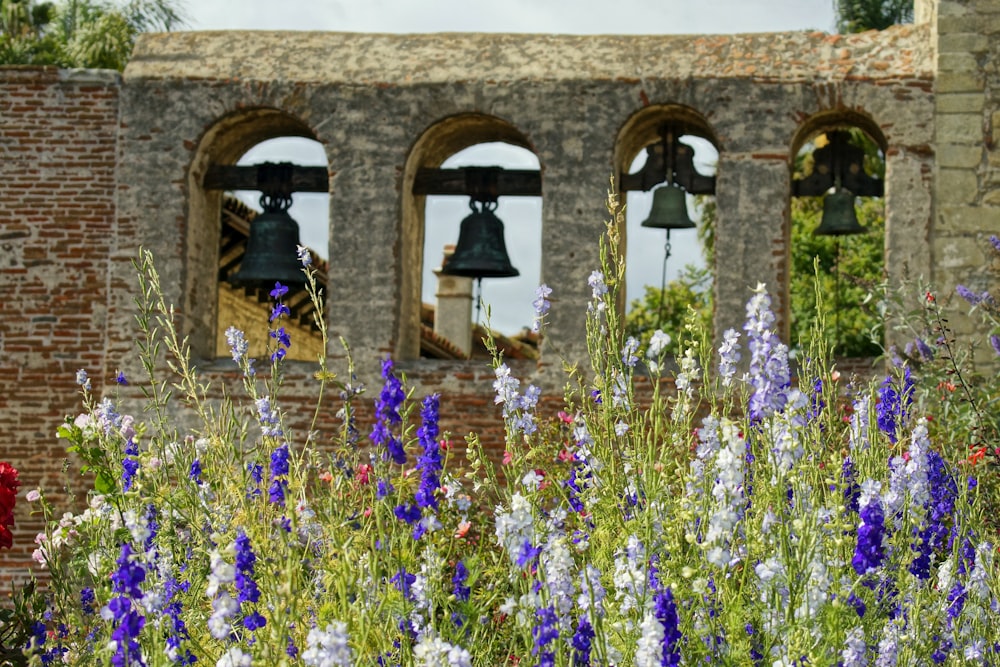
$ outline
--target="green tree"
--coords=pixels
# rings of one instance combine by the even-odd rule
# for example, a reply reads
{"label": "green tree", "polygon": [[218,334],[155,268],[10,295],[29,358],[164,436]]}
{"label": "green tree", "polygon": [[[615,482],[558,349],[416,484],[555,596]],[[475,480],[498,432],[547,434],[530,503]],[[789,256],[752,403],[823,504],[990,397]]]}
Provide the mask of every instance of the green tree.
{"label": "green tree", "polygon": [[855,33],[873,29],[882,30],[894,25],[913,22],[914,0],[837,0],[836,4],[837,24],[838,30],[842,33]]}
{"label": "green tree", "polygon": [[172,30],[185,24],[175,0],[128,0],[124,2],[113,2],[109,0],[63,0],[57,3],[47,2],[37,3],[32,0],[0,0],[0,64],[26,64],[123,70],[131,55],[136,37],[143,32]]}
{"label": "green tree", "polygon": [[654,331],[660,329],[671,336],[671,342],[667,349],[668,354],[677,355],[683,352],[681,337],[679,333],[683,331],[685,323],[692,311],[697,324],[710,331],[712,320],[712,271],[708,268],[699,268],[689,264],[685,266],[678,278],[668,283],[665,289],[647,285],[643,298],[633,300],[625,317],[625,333],[639,340],[645,349]]}

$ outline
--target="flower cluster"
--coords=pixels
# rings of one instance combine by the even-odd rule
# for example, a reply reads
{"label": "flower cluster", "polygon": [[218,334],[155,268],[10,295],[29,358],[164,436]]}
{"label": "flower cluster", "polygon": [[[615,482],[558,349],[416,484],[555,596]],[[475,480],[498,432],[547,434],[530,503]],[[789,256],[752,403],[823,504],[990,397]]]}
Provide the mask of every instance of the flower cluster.
{"label": "flower cluster", "polygon": [[14,526],[14,518],[13,513],[16,502],[17,493],[20,486],[17,470],[7,462],[0,462],[0,548],[10,548],[13,543],[13,537],[10,529]]}

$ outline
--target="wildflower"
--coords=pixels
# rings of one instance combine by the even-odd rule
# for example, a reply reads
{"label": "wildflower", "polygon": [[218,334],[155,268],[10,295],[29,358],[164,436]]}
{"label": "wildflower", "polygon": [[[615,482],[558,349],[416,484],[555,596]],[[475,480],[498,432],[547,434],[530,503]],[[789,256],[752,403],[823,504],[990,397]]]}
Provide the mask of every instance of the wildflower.
{"label": "wildflower", "polygon": [[845,640],[845,647],[841,653],[842,663],[843,667],[867,667],[868,663],[866,655],[867,649],[863,628],[859,627],[855,627],[849,631]]}
{"label": "wildflower", "polygon": [[310,667],[350,667],[354,661],[353,652],[348,643],[347,626],[343,621],[334,621],[327,624],[325,630],[314,628],[309,631],[307,638],[307,647],[301,657],[305,664]]}
{"label": "wildflower", "polygon": [[419,667],[472,667],[472,657],[466,649],[448,643],[432,633],[427,632],[422,634],[419,640],[413,649],[413,655],[416,660],[415,664]]}
{"label": "wildflower", "polygon": [[622,363],[629,368],[634,368],[639,359],[636,353],[639,347],[639,341],[630,335],[625,342],[621,354]]}
{"label": "wildflower", "polygon": [[657,357],[668,348],[671,342],[671,337],[658,328],[652,335],[650,339],[647,351],[647,356],[651,358]]}
{"label": "wildflower", "polygon": [[259,600],[260,592],[258,587],[253,578],[255,570],[256,556],[253,551],[248,537],[244,531],[240,528],[235,541],[235,566],[236,572],[234,578],[235,586],[238,593],[238,601],[255,603]]}
{"label": "wildflower", "polygon": [[85,369],[78,369],[76,372],[75,380],[78,385],[82,387],[84,391],[90,391],[91,387],[91,382]]}
{"label": "wildflower", "polygon": [[536,289],[536,298],[533,303],[535,313],[532,328],[532,332],[539,333],[544,316],[550,311],[551,304],[548,298],[552,294],[552,289],[543,283]]}
{"label": "wildflower", "polygon": [[741,358],[739,340],[740,333],[731,328],[724,331],[723,341],[719,348],[719,375],[723,386],[727,387],[731,386],[736,369],[736,365]]}
{"label": "wildflower", "polygon": [[262,432],[265,437],[279,437],[282,435],[281,420],[278,411],[272,407],[270,397],[264,396],[256,399],[256,405],[258,417]]}
{"label": "wildflower", "polygon": [[751,356],[749,370],[750,383],[754,390],[749,402],[750,418],[757,420],[784,410],[791,384],[787,346],[782,343],[773,329],[775,318],[770,306],[771,301],[763,284],[758,284],[753,296],[746,306],[747,318],[744,329],[747,333],[747,343]]}
{"label": "wildflower", "polygon": [[595,636],[594,630],[587,618],[581,616],[571,641],[571,645],[574,650],[573,664],[582,667],[586,667],[590,665],[590,658],[592,646],[592,641]]}
{"label": "wildflower", "polygon": [[401,567],[396,574],[391,577],[390,581],[398,591],[400,591],[405,599],[412,601],[414,600],[413,589],[413,585],[417,579],[416,575],[408,572],[405,567]]}
{"label": "wildflower", "polygon": [[549,645],[559,637],[558,620],[555,612],[552,606],[536,609],[536,622],[532,629],[532,635],[534,642],[532,649],[532,655],[538,655],[538,666],[551,666],[555,664],[555,653]]}
{"label": "wildflower", "polygon": [[404,399],[402,384],[393,373],[393,362],[388,357],[383,361],[382,368],[383,388],[375,405],[375,422],[370,437],[375,446],[384,446],[383,460],[390,458],[393,462],[401,465],[406,463],[407,456],[401,441],[393,431],[393,427],[401,423],[402,419],[398,410]]}
{"label": "wildflower", "polygon": [[598,300],[608,292],[608,288],[604,281],[604,273],[598,270],[594,270],[588,278],[588,284],[592,289],[592,297],[594,300]]}
{"label": "wildflower", "polygon": [[887,377],[880,388],[878,395],[879,399],[876,407],[878,427],[887,435],[892,443],[897,442],[897,429],[905,419],[907,415],[907,409],[912,402],[914,385],[909,368],[905,367],[902,389],[897,389],[891,378]]}
{"label": "wildflower", "polygon": [[220,591],[214,599],[212,603],[213,612],[208,619],[207,624],[211,634],[215,639],[222,640],[228,639],[232,633],[233,629],[229,619],[233,617],[239,610],[239,603],[226,591]]}
{"label": "wildflower", "polygon": [[982,301],[981,297],[973,292],[964,285],[960,284],[955,287],[957,294],[973,306],[979,305]]}
{"label": "wildflower", "polygon": [[881,566],[885,558],[885,548],[883,542],[885,537],[884,516],[879,495],[880,483],[868,479],[862,484],[861,497],[859,502],[861,523],[858,529],[856,550],[852,560],[852,566],[859,575],[865,575]]}
{"label": "wildflower", "polygon": [[[17,469],[7,462],[0,462],[0,548],[11,548],[13,544],[13,536],[10,529],[14,526],[14,510],[16,503],[17,492],[20,486]],[[27,501],[32,502],[32,493],[36,493],[35,500],[40,495],[34,490],[28,493]]]}
{"label": "wildflower", "polygon": [[303,267],[309,267],[312,263],[312,259],[311,252],[309,248],[301,245],[297,245],[296,252],[298,260]]}
{"label": "wildflower", "polygon": [[199,459],[196,458],[191,464],[189,471],[189,478],[196,484],[201,484],[202,467]]}
{"label": "wildflower", "polygon": [[1000,335],[992,334],[989,338],[990,345],[998,356],[1000,356]]}
{"label": "wildflower", "polygon": [[463,561],[459,559],[455,566],[455,572],[452,578],[453,593],[458,601],[468,601],[471,593],[471,588],[466,585],[468,577],[468,571]]}
{"label": "wildflower", "polygon": [[286,356],[287,350],[291,345],[291,340],[290,336],[284,327],[280,327],[276,330],[272,330],[269,335],[278,342],[278,346],[272,354],[271,357],[272,362],[278,362]]}
{"label": "wildflower", "polygon": [[439,397],[436,393],[424,399],[421,409],[421,425],[416,434],[424,451],[418,458],[416,468],[421,472],[421,481],[415,496],[416,503],[419,507],[437,510],[438,504],[435,494],[440,487],[440,475],[442,468],[441,455],[437,440],[438,436]]}
{"label": "wildflower", "polygon": [[[225,332],[225,337],[231,353],[234,362],[240,364],[245,359],[249,349],[249,345],[242,331],[231,325]],[[249,366],[251,376],[253,373],[252,365]]]}
{"label": "wildflower", "polygon": [[990,243],[997,252],[1000,252],[1000,238],[996,235],[991,235],[989,238]]}
{"label": "wildflower", "polygon": [[252,664],[251,655],[244,653],[239,646],[233,646],[225,653],[220,657],[216,664],[216,667],[251,667]]}
{"label": "wildflower", "polygon": [[139,635],[145,624],[145,617],[139,613],[131,601],[143,597],[139,586],[145,579],[146,573],[141,564],[133,561],[131,547],[127,543],[122,545],[119,557],[116,562],[119,567],[111,574],[112,590],[116,594],[102,611],[102,617],[113,622],[114,628],[111,636],[114,644],[114,654],[111,659],[113,666],[120,667],[136,664],[145,665],[138,640]]}
{"label": "wildflower", "polygon": [[115,382],[119,385],[124,386],[129,384],[127,379],[123,371],[119,370],[116,375]]}

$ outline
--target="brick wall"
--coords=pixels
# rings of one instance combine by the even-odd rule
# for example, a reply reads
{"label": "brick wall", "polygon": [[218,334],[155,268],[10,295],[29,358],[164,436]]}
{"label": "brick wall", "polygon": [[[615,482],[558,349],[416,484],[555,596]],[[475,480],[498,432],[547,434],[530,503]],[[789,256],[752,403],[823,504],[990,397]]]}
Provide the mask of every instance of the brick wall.
{"label": "brick wall", "polygon": [[2,554],[2,577],[19,576],[30,560],[34,536],[41,528],[40,518],[29,516],[22,492],[39,485],[57,493],[63,486],[64,450],[53,434],[65,415],[78,412],[79,398],[73,375],[78,368],[86,368],[98,384],[116,369],[104,367],[108,259],[115,237],[113,228],[117,121],[120,80],[116,73],[60,70],[52,68],[0,68],[0,250],[0,279],[5,297],[0,301],[0,429],[5,434],[0,456],[20,469],[23,487],[16,513],[15,548]]}

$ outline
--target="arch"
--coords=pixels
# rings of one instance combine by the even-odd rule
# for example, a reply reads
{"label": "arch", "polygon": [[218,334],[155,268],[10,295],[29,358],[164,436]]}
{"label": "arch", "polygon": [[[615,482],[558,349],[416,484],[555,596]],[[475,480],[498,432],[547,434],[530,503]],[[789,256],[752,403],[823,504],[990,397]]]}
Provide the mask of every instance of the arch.
{"label": "arch", "polygon": [[[800,124],[793,136],[789,156],[789,178],[792,183],[786,234],[789,255],[785,280],[785,301],[788,305],[789,344],[794,347],[815,316],[813,261],[819,261],[820,274],[818,278],[827,297],[824,309],[827,313],[826,342],[832,345],[836,356],[878,356],[879,350],[863,334],[879,324],[876,317],[858,308],[863,292],[858,294],[859,284],[849,279],[852,263],[869,271],[879,271],[876,281],[883,279],[888,233],[884,186],[888,149],[886,137],[878,123],[866,113],[855,110],[830,110],[814,114]],[[846,138],[845,130],[859,130],[879,153],[881,169],[877,179],[869,170],[871,160],[864,158],[862,180],[852,201],[861,226],[868,230],[867,234],[850,234],[843,236],[818,236],[810,225],[828,219],[821,213],[827,194],[811,194],[814,189],[825,187],[828,172],[816,172],[804,158],[811,155],[823,145],[818,143],[809,151],[811,143],[824,134],[829,138]],[[865,330],[858,333],[840,325],[844,321],[861,322]],[[796,313],[810,316],[807,322],[797,322]],[[830,220],[845,220],[840,215],[833,215]],[[854,278],[863,278],[864,271],[858,271]],[[881,194],[873,194],[880,181]],[[813,180],[809,188],[796,189]],[[801,252],[803,244],[812,251]],[[851,167],[852,174],[861,173]],[[855,146],[855,138],[848,141]],[[796,196],[796,192],[810,193]]]}
{"label": "arch", "polygon": [[[695,150],[695,159],[704,157],[703,143],[708,145],[718,154],[719,140],[717,134],[704,116],[693,108],[678,104],[657,104],[645,107],[632,114],[619,129],[613,152],[613,164],[619,187],[630,187],[624,176],[631,174],[632,179],[639,173],[650,174],[643,165],[646,160],[645,149],[662,141],[664,124],[670,124],[676,132],[676,138],[689,137],[683,142]],[[650,252],[655,247],[661,261],[656,266],[656,288],[661,283],[663,236],[656,244],[642,243],[629,244],[629,234],[639,230],[640,218],[645,217],[645,200],[652,197],[636,197],[635,184],[628,190],[624,190],[622,199],[626,205],[626,228],[622,234],[622,250],[626,258],[626,272],[625,289],[620,290],[618,306],[628,330],[634,335],[645,338],[652,333],[649,323],[627,317],[629,304],[636,299],[644,299],[643,287],[652,283],[639,277],[653,271]],[[683,261],[675,246],[668,268],[673,271],[692,262]],[[672,243],[680,242],[680,247],[692,248],[693,237],[673,238]],[[711,279],[711,266],[707,274],[698,276],[698,282]],[[646,181],[641,186],[651,193],[653,181]],[[690,296],[693,300],[701,291],[696,288]],[[662,231],[646,229],[642,232]],[[690,141],[695,136],[699,141]],[[706,321],[712,316],[708,312]]]}
{"label": "arch", "polygon": [[262,107],[242,110],[223,116],[206,129],[198,143],[187,176],[188,205],[184,237],[184,308],[189,324],[188,335],[196,358],[211,359],[216,357],[215,343],[218,320],[217,280],[223,191],[204,189],[203,181],[211,165],[235,165],[242,155],[255,145],[267,140],[282,137],[302,137],[318,141],[317,136],[306,123],[280,109]]}
{"label": "arch", "polygon": [[451,155],[471,146],[484,143],[501,142],[524,148],[535,153],[527,137],[507,120],[485,114],[471,112],[448,117],[427,128],[411,147],[404,167],[401,196],[400,273],[397,277],[399,286],[399,314],[396,333],[395,356],[399,359],[417,359],[420,355],[420,317],[426,195],[413,195],[413,185],[419,168],[438,168]]}

